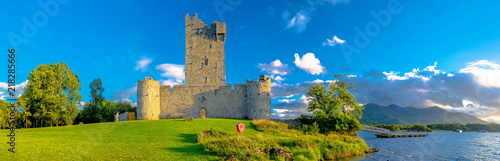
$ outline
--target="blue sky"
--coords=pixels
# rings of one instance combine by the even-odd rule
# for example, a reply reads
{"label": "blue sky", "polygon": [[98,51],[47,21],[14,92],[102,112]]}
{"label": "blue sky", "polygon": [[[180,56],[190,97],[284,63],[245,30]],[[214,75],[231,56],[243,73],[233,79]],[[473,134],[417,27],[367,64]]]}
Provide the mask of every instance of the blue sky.
{"label": "blue sky", "polygon": [[[89,83],[96,78],[101,78],[105,89],[104,95],[107,99],[116,101],[121,100],[136,102],[135,83],[149,75],[165,84],[183,84],[184,46],[184,15],[198,13],[201,20],[208,24],[214,21],[227,22],[226,61],[226,83],[244,83],[246,79],[257,80],[259,75],[266,74],[273,77],[273,117],[291,118],[307,112],[304,94],[312,82],[327,84],[335,74],[343,73],[351,76],[349,80],[356,83],[353,93],[360,103],[396,104],[403,106],[427,107],[437,106],[450,111],[467,113],[489,121],[500,121],[500,67],[500,22],[499,1],[403,1],[391,0],[375,1],[361,0],[275,1],[221,0],[199,1],[146,1],[124,0],[96,1],[42,0],[38,3],[9,0],[0,2],[3,7],[0,13],[0,43],[5,48],[16,48],[18,53],[17,70],[19,88],[23,87],[30,71],[40,64],[64,62],[79,76],[82,87],[81,94],[85,103],[89,101]],[[0,90],[6,95],[6,81],[0,81]],[[0,64],[6,66],[6,61]]]}

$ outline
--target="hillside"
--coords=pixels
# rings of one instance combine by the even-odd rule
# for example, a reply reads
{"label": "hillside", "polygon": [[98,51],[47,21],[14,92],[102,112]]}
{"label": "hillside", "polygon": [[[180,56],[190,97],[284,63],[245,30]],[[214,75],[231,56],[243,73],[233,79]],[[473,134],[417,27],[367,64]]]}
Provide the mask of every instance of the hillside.
{"label": "hillside", "polygon": [[[289,129],[287,125],[263,120],[254,120],[254,125],[251,120],[241,119],[212,119],[195,119],[189,122],[182,119],[149,120],[114,122],[41,128],[21,129],[16,129],[16,154],[12,153],[6,150],[11,147],[5,143],[0,145],[0,160],[129,160],[223,160],[223,156],[248,157],[252,152],[251,157],[261,156],[259,160],[267,160],[268,153],[253,153],[257,150],[272,147],[288,149],[297,160],[318,160],[324,158],[338,158],[364,154],[369,148],[363,140],[353,136],[331,134],[327,135],[319,134],[305,134],[301,131]],[[237,133],[236,126],[239,122],[246,125],[244,133]],[[0,135],[7,136],[10,131],[2,128]],[[200,143],[196,139],[201,138]]]}
{"label": "hillside", "polygon": [[[25,129],[17,129],[16,132],[16,154],[6,151],[10,146],[5,143],[0,144],[0,160],[114,160],[217,160],[221,157],[204,153],[202,148],[195,139],[198,133],[205,129],[212,129],[221,131],[232,134],[237,133],[235,125],[240,122],[246,124],[245,134],[250,135],[254,135],[258,133],[262,133],[251,127],[251,120],[237,119],[196,119],[190,123],[182,119],[165,119],[167,120],[137,121],[113,122],[79,125]],[[7,141],[8,129],[0,130],[0,134]]]}
{"label": "hillside", "polygon": [[436,107],[422,108],[406,107],[402,107],[395,105],[384,106],[375,104],[368,104],[364,106],[362,119],[359,121],[366,123],[389,124],[407,125],[414,124],[420,124],[424,125],[442,123],[460,123],[464,124],[469,123],[478,123],[484,124],[489,123],[470,115],[462,113],[454,113],[448,112],[440,108]]}

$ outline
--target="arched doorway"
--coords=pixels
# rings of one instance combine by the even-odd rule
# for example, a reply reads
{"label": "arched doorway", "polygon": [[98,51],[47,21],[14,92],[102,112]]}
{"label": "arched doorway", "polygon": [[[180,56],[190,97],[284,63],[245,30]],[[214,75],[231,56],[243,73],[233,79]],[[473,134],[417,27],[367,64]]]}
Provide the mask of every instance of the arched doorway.
{"label": "arched doorway", "polygon": [[203,106],[200,110],[200,118],[206,118],[206,110]]}

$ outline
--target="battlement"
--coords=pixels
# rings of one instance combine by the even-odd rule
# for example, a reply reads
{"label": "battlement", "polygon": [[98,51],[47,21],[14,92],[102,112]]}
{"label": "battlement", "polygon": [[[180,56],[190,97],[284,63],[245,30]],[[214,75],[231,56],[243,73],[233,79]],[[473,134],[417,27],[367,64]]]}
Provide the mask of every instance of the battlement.
{"label": "battlement", "polygon": [[192,17],[190,17],[189,14],[186,14],[186,31],[188,34],[188,30],[193,36],[195,35],[207,40],[209,40],[217,42],[225,42],[226,38],[226,24],[225,22],[221,22],[213,21],[209,28],[204,22],[199,19],[198,20],[198,15],[197,13]]}
{"label": "battlement", "polygon": [[192,17],[186,14],[185,19],[185,84],[179,85],[160,85],[159,81],[155,81],[152,77],[147,77],[137,82],[137,105],[138,119],[141,120],[194,117],[199,118],[238,118],[261,119],[269,119],[271,112],[270,100],[271,84],[270,78],[262,74],[257,81],[252,81],[248,79],[245,84],[226,84],[225,63],[226,23],[214,21],[213,24],[208,25],[199,19],[197,13]]}

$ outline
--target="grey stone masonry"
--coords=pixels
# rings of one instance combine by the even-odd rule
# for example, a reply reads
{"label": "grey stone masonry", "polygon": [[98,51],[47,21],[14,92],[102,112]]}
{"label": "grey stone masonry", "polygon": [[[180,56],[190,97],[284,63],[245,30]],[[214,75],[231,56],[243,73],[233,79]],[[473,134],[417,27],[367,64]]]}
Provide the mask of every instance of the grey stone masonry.
{"label": "grey stone masonry", "polygon": [[226,24],[223,22],[214,22],[209,27],[199,19],[197,13],[192,17],[186,14],[185,39],[186,46],[185,53],[185,85],[166,85],[160,86],[159,82],[154,80],[150,77],[138,81],[137,86],[137,120],[146,120],[180,118],[185,118],[189,117],[198,118],[202,116],[209,118],[236,118],[259,119],[271,119],[271,79],[265,75],[261,75],[258,81],[251,81],[247,79],[246,84],[235,84],[233,89],[230,84],[225,83],[226,78],[225,73],[225,51],[224,47],[226,39]]}

